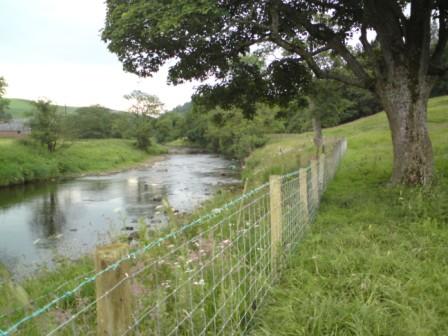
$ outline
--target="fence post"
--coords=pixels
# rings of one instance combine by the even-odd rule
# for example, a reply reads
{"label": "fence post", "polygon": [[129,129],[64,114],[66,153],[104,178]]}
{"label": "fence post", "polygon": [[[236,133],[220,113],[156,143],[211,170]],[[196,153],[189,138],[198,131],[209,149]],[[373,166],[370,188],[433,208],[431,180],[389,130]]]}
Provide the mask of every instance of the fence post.
{"label": "fence post", "polygon": [[301,204],[301,213],[303,220],[303,221],[306,225],[309,221],[308,199],[308,188],[307,169],[302,167],[299,171],[299,197]]}
{"label": "fence post", "polygon": [[312,188],[311,192],[313,203],[313,204],[317,209],[317,207],[319,203],[319,191],[318,170],[318,162],[315,158],[310,161],[311,169],[311,188]]}
{"label": "fence post", "polygon": [[[97,313],[97,335],[108,336],[122,335],[126,331],[132,323],[132,298],[130,281],[125,281],[116,288],[112,289],[119,282],[128,276],[130,267],[128,262],[124,262],[115,269],[106,272],[100,275],[96,280],[96,299],[98,300],[96,305]],[[124,256],[128,255],[128,245],[123,243],[117,243],[104,246],[98,247],[95,256],[95,263],[96,271],[100,272]]]}
{"label": "fence post", "polygon": [[282,206],[281,183],[281,176],[274,175],[270,177],[270,202],[271,224],[271,258],[272,270],[274,273],[277,268],[277,264],[279,248],[281,244],[282,236]]}
{"label": "fence post", "polygon": [[319,193],[322,194],[325,188],[325,173],[326,169],[325,164],[325,154],[321,154],[319,158]]}

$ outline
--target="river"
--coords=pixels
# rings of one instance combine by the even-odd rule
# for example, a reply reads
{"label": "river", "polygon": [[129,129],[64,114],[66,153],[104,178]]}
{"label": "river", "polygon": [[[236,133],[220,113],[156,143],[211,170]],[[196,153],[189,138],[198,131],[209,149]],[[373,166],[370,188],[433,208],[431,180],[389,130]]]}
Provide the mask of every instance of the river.
{"label": "river", "polygon": [[177,213],[191,212],[207,199],[211,197],[219,186],[238,183],[232,162],[215,155],[205,154],[170,154],[163,160],[156,162],[152,165],[105,176],[91,176],[50,183],[28,185],[0,190],[0,262],[16,277],[29,276],[41,267],[51,267],[61,256],[74,259],[93,250],[96,245],[108,242],[124,232],[136,230],[140,222],[144,221],[149,227],[163,226],[166,220],[162,207],[162,198],[166,198],[171,206]]}

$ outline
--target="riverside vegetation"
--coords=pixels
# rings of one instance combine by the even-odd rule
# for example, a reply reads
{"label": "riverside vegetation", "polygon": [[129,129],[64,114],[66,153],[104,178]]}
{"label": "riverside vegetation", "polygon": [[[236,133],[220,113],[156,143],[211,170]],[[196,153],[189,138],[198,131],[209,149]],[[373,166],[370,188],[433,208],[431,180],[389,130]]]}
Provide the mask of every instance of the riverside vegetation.
{"label": "riverside vegetation", "polygon": [[[251,331],[255,335],[320,335],[324,334],[345,335],[441,335],[447,333],[446,308],[448,283],[445,276],[448,270],[446,242],[448,235],[447,227],[448,211],[446,204],[448,185],[448,145],[446,139],[448,127],[448,97],[440,97],[430,101],[428,122],[434,146],[438,175],[436,184],[429,189],[413,189],[402,187],[392,187],[388,184],[391,168],[391,140],[384,113],[326,130],[326,135],[330,137],[346,136],[348,140],[349,149],[335,180],[331,183],[323,199],[317,219],[278,283],[271,291],[260,312]],[[25,310],[35,308],[76,285],[80,278],[92,270],[92,261],[87,257],[75,263],[62,263],[59,272],[44,271],[39,277],[24,281],[21,288],[7,281],[0,287],[2,311],[11,312],[25,304]],[[243,176],[255,185],[265,181],[269,174],[287,172],[297,168],[298,155],[303,157],[303,151],[311,153],[311,135],[307,133],[299,135],[270,135],[267,145],[256,150],[247,158]],[[221,205],[241,190],[223,191],[193,214],[186,217],[173,217],[172,225],[176,227]],[[86,286],[75,299],[62,302],[60,313],[64,314],[95,295],[93,286]],[[24,310],[20,309],[0,321],[0,326],[4,326],[22,316]],[[88,315],[84,323],[94,323],[94,316]],[[30,304],[30,298],[39,298],[46,293],[50,293]],[[267,156],[276,160],[266,160]]]}
{"label": "riverside vegetation", "polygon": [[132,140],[120,139],[88,139],[67,143],[55,152],[50,154],[44,147],[35,144],[28,140],[0,139],[0,186],[5,186],[45,180],[60,177],[67,177],[90,173],[99,173],[109,172],[130,167],[143,162],[151,156],[165,153],[166,149],[162,145],[153,144],[148,151],[143,151],[136,148]]}
{"label": "riverside vegetation", "polygon": [[[0,96],[0,101],[3,105],[3,114],[7,113],[9,118],[27,117],[21,121],[26,125],[31,126],[31,134],[19,140],[9,139],[0,139],[0,187],[90,173],[105,173],[131,167],[148,159],[150,155],[156,155],[166,153],[166,148],[158,144],[151,136],[150,124],[155,121],[151,116],[154,104],[148,107],[146,101],[140,101],[136,106],[141,108],[138,113],[127,113],[113,110],[97,105],[78,108],[57,106],[46,100],[40,100],[33,102],[27,100],[5,99]],[[4,94],[6,83],[1,76],[0,88]],[[142,93],[144,98],[157,98]]]}

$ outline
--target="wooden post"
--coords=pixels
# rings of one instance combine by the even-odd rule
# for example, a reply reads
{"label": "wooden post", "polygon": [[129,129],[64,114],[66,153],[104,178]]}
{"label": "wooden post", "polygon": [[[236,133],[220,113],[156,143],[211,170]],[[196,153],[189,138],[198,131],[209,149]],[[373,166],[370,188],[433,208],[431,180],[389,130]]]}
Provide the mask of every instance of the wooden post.
{"label": "wooden post", "polygon": [[321,154],[319,158],[319,193],[322,194],[325,186],[325,168],[326,170],[325,163],[325,154]]}
{"label": "wooden post", "polygon": [[279,247],[281,246],[282,236],[282,206],[281,183],[281,177],[276,175],[270,177],[270,201],[271,223],[271,256],[272,270],[274,273],[277,268],[277,261],[279,254]]}
{"label": "wooden post", "polygon": [[311,193],[313,201],[313,205],[317,207],[319,203],[319,190],[318,171],[318,167],[317,160],[313,158],[310,162],[311,168],[311,189],[312,187]]}
{"label": "wooden post", "polygon": [[301,206],[301,212],[303,220],[305,224],[309,222],[308,198],[308,188],[307,173],[307,169],[302,167],[299,171],[299,195]]}
{"label": "wooden post", "polygon": [[[114,270],[108,271],[98,277],[96,281],[96,297],[98,301],[96,305],[97,311],[97,335],[104,336],[114,336],[122,335],[132,325],[132,300],[131,285],[129,280],[122,282],[118,287],[114,288],[118,283],[129,276],[129,263],[123,262]],[[95,258],[96,271],[100,272],[124,256],[128,255],[128,245],[123,243],[116,243],[97,248]]]}

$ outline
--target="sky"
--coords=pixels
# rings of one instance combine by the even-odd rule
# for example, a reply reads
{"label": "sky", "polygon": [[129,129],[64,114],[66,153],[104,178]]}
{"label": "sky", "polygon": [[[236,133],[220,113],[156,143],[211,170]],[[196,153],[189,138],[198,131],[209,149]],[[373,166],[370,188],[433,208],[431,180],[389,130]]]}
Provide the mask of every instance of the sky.
{"label": "sky", "polygon": [[36,99],[45,97],[60,105],[81,106],[100,104],[114,109],[127,110],[129,104],[122,96],[136,89],[158,96],[168,110],[189,100],[198,83],[187,83],[177,86],[167,85],[167,66],[162,67],[160,71],[151,78],[144,79],[132,74],[124,72],[116,56],[108,51],[106,45],[100,38],[100,31],[104,24],[106,7],[103,0],[0,0],[0,75],[8,81],[7,97],[14,98]]}

